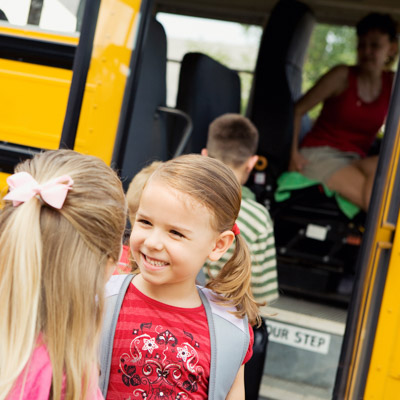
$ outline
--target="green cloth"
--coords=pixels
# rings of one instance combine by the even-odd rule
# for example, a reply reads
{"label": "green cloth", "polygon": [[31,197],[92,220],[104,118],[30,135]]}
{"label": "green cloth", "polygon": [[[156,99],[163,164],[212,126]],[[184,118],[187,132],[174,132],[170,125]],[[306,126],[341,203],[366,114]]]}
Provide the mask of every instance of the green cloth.
{"label": "green cloth", "polygon": [[306,177],[300,173],[296,172],[285,172],[277,179],[277,188],[274,195],[276,202],[281,202],[287,200],[291,195],[291,191],[309,187],[315,185],[322,185],[325,193],[328,197],[334,197],[341,211],[351,220],[361,209],[337,193],[331,190],[325,185],[315,180]]}

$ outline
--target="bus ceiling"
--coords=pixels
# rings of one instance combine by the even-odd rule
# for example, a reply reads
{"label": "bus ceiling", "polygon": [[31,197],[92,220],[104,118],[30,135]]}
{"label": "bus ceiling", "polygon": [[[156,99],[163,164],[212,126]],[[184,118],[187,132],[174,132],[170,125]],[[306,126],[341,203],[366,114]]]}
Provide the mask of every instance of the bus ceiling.
{"label": "bus ceiling", "polygon": [[[278,0],[167,0],[154,0],[154,13],[163,12],[200,17],[234,21],[249,24],[264,25],[272,8]],[[358,20],[371,11],[375,11],[385,13],[389,13],[400,23],[400,0],[301,0],[305,3],[313,10],[318,21],[323,23],[354,26]]]}

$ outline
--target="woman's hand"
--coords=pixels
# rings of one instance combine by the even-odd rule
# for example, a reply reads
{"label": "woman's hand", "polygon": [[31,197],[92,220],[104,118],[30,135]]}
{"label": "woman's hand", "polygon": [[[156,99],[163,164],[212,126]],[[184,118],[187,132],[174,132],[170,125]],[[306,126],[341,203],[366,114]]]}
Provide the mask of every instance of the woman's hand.
{"label": "woman's hand", "polygon": [[308,160],[302,156],[298,149],[296,149],[292,151],[289,163],[288,169],[289,171],[302,172],[303,169],[308,162]]}

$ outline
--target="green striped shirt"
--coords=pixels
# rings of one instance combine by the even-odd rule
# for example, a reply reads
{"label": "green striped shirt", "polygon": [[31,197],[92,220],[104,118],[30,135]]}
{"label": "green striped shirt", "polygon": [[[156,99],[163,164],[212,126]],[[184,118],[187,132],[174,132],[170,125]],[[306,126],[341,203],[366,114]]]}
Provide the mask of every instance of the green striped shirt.
{"label": "green striped shirt", "polygon": [[[275,245],[273,226],[271,218],[266,208],[259,203],[255,201],[255,197],[249,188],[242,186],[242,200],[240,212],[236,222],[240,230],[240,233],[246,241],[250,250],[252,257],[252,274],[251,285],[254,297],[257,301],[270,303],[278,298],[278,288]],[[210,279],[208,272],[208,268],[212,276],[215,276],[232,255],[234,248],[234,243],[219,261],[215,262],[207,261],[203,268],[206,280]]]}

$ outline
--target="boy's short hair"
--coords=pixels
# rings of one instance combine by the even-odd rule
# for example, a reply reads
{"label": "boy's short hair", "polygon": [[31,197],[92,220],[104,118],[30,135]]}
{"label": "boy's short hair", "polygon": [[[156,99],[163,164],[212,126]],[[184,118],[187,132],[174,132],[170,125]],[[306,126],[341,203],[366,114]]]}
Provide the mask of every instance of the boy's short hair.
{"label": "boy's short hair", "polygon": [[140,202],[141,195],[143,191],[144,187],[147,182],[149,178],[153,173],[162,163],[161,161],[154,161],[149,165],[145,167],[136,174],[132,180],[127,191],[126,196],[128,205],[129,217],[130,222],[132,227],[134,224],[136,215]]}
{"label": "boy's short hair", "polygon": [[383,34],[387,34],[391,42],[397,41],[397,23],[389,14],[385,14],[376,12],[372,12],[364,17],[358,22],[356,26],[357,36],[362,36],[373,30],[377,30]]}
{"label": "boy's short hair", "polygon": [[208,132],[207,148],[208,156],[218,159],[228,165],[236,168],[240,166],[252,156],[256,154],[258,143],[259,134],[257,129],[253,123],[247,118],[239,114],[225,114],[215,119],[210,125]]}

